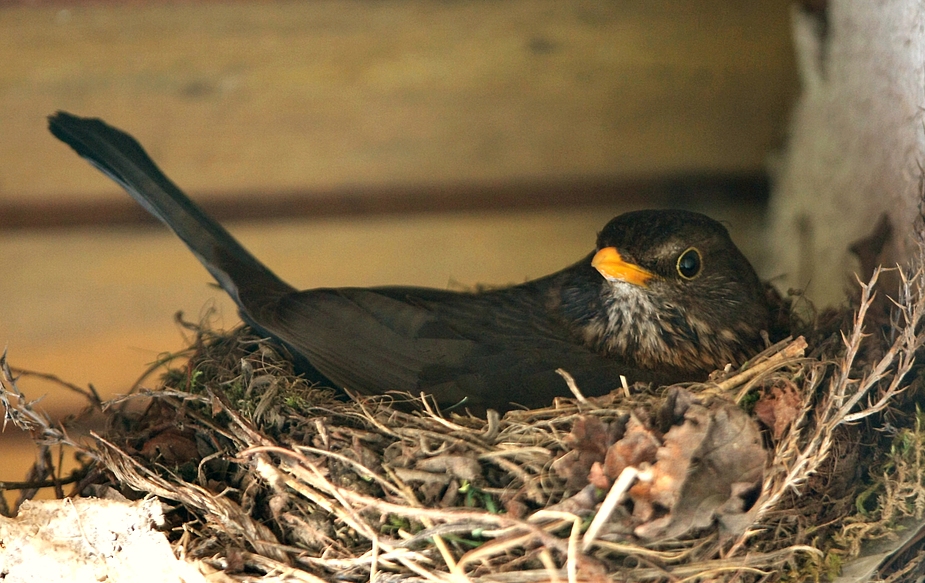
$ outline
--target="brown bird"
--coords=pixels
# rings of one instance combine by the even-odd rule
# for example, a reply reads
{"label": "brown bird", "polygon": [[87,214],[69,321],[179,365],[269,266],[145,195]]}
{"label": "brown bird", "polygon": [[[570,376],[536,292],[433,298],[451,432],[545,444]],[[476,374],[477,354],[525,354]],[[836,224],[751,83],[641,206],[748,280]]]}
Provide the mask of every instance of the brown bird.
{"label": "brown bird", "polygon": [[59,112],[48,119],[51,132],[124,188],[147,210],[170,227],[186,244],[239,307],[242,319],[257,331],[284,344],[308,377],[367,394],[395,391],[430,394],[442,405],[462,404],[473,409],[509,409],[513,403],[532,407],[549,405],[554,397],[572,394],[555,369],[566,369],[586,396],[603,395],[620,385],[620,375],[634,381],[666,383],[704,379],[711,370],[742,362],[760,346],[760,331],[768,325],[769,314],[762,283],[721,224],[703,215],[679,210],[648,210],[623,214],[610,221],[598,235],[595,252],[555,274],[511,287],[471,293],[412,287],[345,288],[299,291],[284,282],[247,251],[161,172],[133,137],[103,122]]}

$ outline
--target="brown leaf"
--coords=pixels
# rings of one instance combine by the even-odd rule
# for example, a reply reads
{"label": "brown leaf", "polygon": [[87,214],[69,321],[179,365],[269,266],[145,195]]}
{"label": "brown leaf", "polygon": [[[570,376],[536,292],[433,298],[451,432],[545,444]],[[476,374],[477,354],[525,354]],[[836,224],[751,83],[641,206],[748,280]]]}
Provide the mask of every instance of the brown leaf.
{"label": "brown leaf", "polygon": [[587,483],[588,470],[582,471],[583,466],[588,467],[581,463],[580,457],[580,452],[576,450],[572,450],[564,453],[553,461],[551,465],[552,470],[562,479],[566,481],[566,487],[571,490],[576,490],[581,488],[583,479]]}
{"label": "brown leaf", "polygon": [[802,398],[793,386],[788,385],[784,387],[775,386],[771,388],[770,394],[765,393],[755,405],[754,411],[758,419],[771,430],[775,441],[779,440],[799,414],[802,408]]}
{"label": "brown leaf", "polygon": [[637,467],[643,462],[654,463],[656,459],[656,453],[660,445],[652,430],[645,427],[636,416],[631,416],[627,422],[624,436],[607,449],[603,468],[604,473],[611,481],[616,479],[625,468],[630,466]]}
{"label": "brown leaf", "polygon": [[157,460],[162,463],[177,464],[200,459],[200,457],[193,430],[182,430],[178,428],[169,428],[146,440],[139,452],[148,459]]}
{"label": "brown leaf", "polygon": [[603,463],[608,449],[617,439],[621,438],[625,429],[627,417],[620,418],[607,425],[597,417],[591,416],[580,416],[575,422],[570,433],[563,441],[573,449],[554,461],[552,467],[561,478],[565,479],[569,489],[580,489],[589,483],[589,473],[594,463]]}
{"label": "brown leaf", "polygon": [[706,403],[679,397],[666,399],[666,406],[676,407],[678,403],[688,402],[681,424],[673,426],[665,435],[663,446],[658,449],[651,483],[639,482],[628,492],[634,503],[634,517],[642,522],[634,531],[636,535],[646,539],[674,538],[709,526],[717,519],[725,528],[734,528],[746,521],[736,519],[751,510],[762,480],[767,455],[761,444],[761,437],[756,423],[736,405],[723,399],[715,399]]}
{"label": "brown leaf", "polygon": [[[629,494],[634,503],[634,517],[643,522],[648,522],[673,511],[681,495],[681,489],[688,474],[695,452],[699,449],[708,429],[708,421],[701,406],[690,406],[687,411],[682,424],[671,427],[664,437],[664,442],[656,453],[656,462],[653,467],[653,480],[646,482],[638,482],[630,489]],[[669,406],[675,404],[673,400],[665,404]]]}
{"label": "brown leaf", "polygon": [[604,468],[600,462],[594,462],[591,467],[587,478],[589,483],[601,490],[606,490],[610,488],[612,482],[605,473]]}
{"label": "brown leaf", "polygon": [[579,515],[583,515],[594,510],[597,505],[604,499],[600,490],[589,484],[574,494],[546,508],[547,510],[565,512]]}
{"label": "brown leaf", "polygon": [[608,426],[597,417],[593,416],[582,416],[577,418],[569,435],[565,437],[564,442],[574,450],[578,450],[593,455],[599,455],[603,457],[609,444],[608,441],[609,435]]}

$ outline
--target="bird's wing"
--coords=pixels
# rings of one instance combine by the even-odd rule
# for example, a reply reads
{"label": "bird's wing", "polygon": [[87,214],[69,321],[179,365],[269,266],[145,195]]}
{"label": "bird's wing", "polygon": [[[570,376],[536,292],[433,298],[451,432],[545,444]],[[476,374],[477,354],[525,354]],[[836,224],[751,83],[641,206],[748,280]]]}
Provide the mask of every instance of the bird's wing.
{"label": "bird's wing", "polygon": [[268,306],[255,316],[261,326],[305,356],[321,373],[339,385],[365,393],[376,393],[390,390],[416,392],[420,372],[428,366],[472,349],[472,341],[450,334],[441,338],[435,327],[435,320],[429,311],[409,303],[397,300],[371,290],[350,289],[317,289],[291,294]]}
{"label": "bird's wing", "polygon": [[[314,289],[285,296],[260,316],[261,325],[308,358],[314,367],[340,386],[365,393],[380,393],[384,391],[427,392],[446,405],[462,402],[475,408],[509,408],[511,403],[549,403],[554,397],[571,395],[565,381],[554,371],[559,367],[576,377],[580,389],[588,396],[603,394],[619,386],[621,373],[632,380],[653,380],[651,376],[610,358],[605,358],[570,340],[567,333],[549,321],[541,305],[511,293],[483,296],[414,288],[344,289]],[[511,302],[519,304],[516,309],[506,309]]]}

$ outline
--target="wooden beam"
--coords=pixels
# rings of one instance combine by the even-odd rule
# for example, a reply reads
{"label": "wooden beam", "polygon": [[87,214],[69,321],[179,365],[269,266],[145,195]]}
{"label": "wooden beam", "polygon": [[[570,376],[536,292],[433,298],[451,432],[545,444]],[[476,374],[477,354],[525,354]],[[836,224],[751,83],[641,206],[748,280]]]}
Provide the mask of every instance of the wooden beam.
{"label": "wooden beam", "polygon": [[[765,174],[735,176],[692,176],[666,177],[632,180],[577,179],[565,181],[529,181],[477,184],[438,185],[411,187],[381,187],[335,188],[323,191],[208,193],[194,197],[213,216],[222,221],[254,221],[270,219],[320,218],[407,213],[457,212],[516,209],[520,210],[569,207],[614,203],[656,207],[678,206],[693,197],[703,202],[764,203],[767,198],[769,184]],[[152,223],[156,220],[128,196],[113,199],[67,200],[0,199],[0,229],[31,229]]]}

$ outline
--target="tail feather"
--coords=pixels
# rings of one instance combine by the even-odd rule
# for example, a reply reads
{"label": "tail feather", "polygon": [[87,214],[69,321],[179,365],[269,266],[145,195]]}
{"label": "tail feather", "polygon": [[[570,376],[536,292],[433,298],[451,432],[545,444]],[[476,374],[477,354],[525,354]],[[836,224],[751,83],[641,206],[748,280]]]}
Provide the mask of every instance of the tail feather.
{"label": "tail feather", "polygon": [[98,119],[81,118],[62,111],[49,117],[49,128],[53,135],[73,148],[77,153],[119,184],[143,207],[173,230],[186,244],[222,287],[238,304],[243,311],[249,311],[245,306],[254,295],[287,293],[295,290],[281,280],[251,254],[220,225],[184,194],[157,166],[134,138]]}

